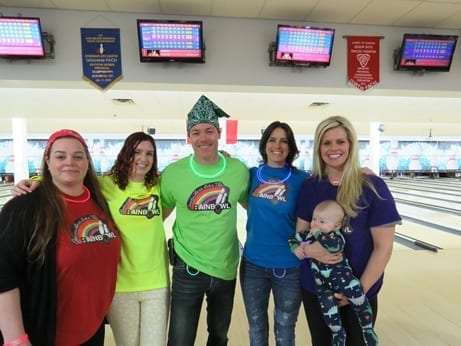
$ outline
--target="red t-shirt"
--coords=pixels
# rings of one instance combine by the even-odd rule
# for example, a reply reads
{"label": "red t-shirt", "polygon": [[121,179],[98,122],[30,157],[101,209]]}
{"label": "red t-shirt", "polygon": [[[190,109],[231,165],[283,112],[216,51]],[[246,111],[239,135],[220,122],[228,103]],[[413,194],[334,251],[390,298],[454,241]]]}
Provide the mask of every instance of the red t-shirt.
{"label": "red t-shirt", "polygon": [[82,196],[76,197],[64,196],[67,206],[67,223],[71,229],[59,229],[57,240],[57,316],[56,345],[63,345],[68,346],[79,345],[91,338],[101,325],[112,301],[115,290],[117,267],[119,261],[121,244],[119,234],[108,216],[104,215],[90,198],[90,194],[87,190]]}

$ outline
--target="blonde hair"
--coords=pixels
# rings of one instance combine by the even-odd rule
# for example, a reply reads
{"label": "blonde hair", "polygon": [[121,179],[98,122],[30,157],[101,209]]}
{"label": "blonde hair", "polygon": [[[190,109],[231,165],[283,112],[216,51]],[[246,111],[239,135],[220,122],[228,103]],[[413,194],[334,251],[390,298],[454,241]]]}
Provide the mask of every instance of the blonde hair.
{"label": "blonde hair", "polygon": [[379,196],[373,184],[362,172],[360,164],[359,155],[358,139],[354,128],[350,121],[346,118],[341,116],[332,116],[319,123],[315,131],[314,144],[313,176],[320,180],[328,176],[328,167],[323,160],[321,156],[321,142],[325,133],[328,131],[339,127],[344,129],[349,143],[349,153],[348,158],[344,165],[342,176],[341,183],[338,189],[336,200],[343,208],[346,214],[350,217],[355,217],[359,209],[358,202],[363,191],[364,184],[370,188],[375,193]]}

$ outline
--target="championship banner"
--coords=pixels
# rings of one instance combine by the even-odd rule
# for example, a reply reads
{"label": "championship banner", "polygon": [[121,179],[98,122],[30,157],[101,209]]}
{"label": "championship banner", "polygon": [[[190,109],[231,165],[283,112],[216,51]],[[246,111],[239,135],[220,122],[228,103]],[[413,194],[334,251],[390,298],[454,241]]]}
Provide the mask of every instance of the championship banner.
{"label": "championship banner", "polygon": [[379,47],[381,36],[377,37],[363,36],[345,36],[348,42],[347,46],[348,50],[348,73],[347,77],[349,82],[355,85],[359,89],[364,91],[379,83],[380,79]]}
{"label": "championship banner", "polygon": [[83,66],[83,78],[89,81],[93,84],[102,89],[106,89],[114,83],[122,78],[121,58],[120,37],[120,29],[81,28],[82,68]]}

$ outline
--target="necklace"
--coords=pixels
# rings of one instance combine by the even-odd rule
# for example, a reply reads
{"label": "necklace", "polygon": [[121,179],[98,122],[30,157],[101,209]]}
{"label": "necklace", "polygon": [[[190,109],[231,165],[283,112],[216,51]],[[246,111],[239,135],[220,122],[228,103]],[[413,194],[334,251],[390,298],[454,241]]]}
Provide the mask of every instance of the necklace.
{"label": "necklace", "polygon": [[196,163],[194,161],[194,155],[190,155],[189,161],[189,165],[194,174],[201,178],[205,178],[209,179],[217,177],[222,174],[225,170],[227,166],[227,162],[224,156],[219,152],[218,151],[218,155],[220,159],[220,162],[222,162],[222,166],[216,173],[212,174],[204,174],[199,172],[196,167]]}
{"label": "necklace", "polygon": [[285,182],[291,177],[292,173],[292,168],[287,165],[284,167],[288,167],[289,171],[286,177],[280,180],[276,181],[266,181],[262,176],[262,172],[263,168],[267,165],[263,164],[261,165],[260,165],[257,171],[257,178],[261,183],[268,184],[281,184]]}
{"label": "necklace", "polygon": [[338,179],[333,179],[332,177],[328,177],[329,182],[333,185],[336,186],[340,185],[342,180],[342,174],[341,177]]}
{"label": "necklace", "polygon": [[90,192],[86,186],[83,186],[84,192],[79,196],[77,196],[63,195],[63,198],[67,201],[75,203],[83,203],[87,202],[90,198],[91,197],[91,193]]}

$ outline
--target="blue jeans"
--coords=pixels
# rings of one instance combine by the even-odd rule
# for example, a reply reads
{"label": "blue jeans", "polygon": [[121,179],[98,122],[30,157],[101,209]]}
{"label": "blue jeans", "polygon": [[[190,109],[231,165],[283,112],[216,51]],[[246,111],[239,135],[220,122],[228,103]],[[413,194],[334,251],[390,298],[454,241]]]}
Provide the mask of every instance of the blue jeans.
{"label": "blue jeans", "polygon": [[271,289],[274,299],[274,327],[276,346],[291,346],[295,345],[295,328],[301,303],[301,289],[299,275],[299,267],[293,268],[266,268],[255,265],[242,258],[240,269],[240,280],[245,308],[249,325],[250,346],[268,346],[268,340],[269,327],[268,316],[268,306]]}
{"label": "blue jeans", "polygon": [[172,293],[170,322],[168,338],[168,346],[193,346],[196,336],[203,299],[206,294],[207,306],[207,325],[208,335],[207,346],[216,346],[227,345],[228,339],[227,335],[230,324],[233,306],[236,280],[223,280],[198,271],[193,268],[187,267],[180,258],[173,268],[172,285]]}

